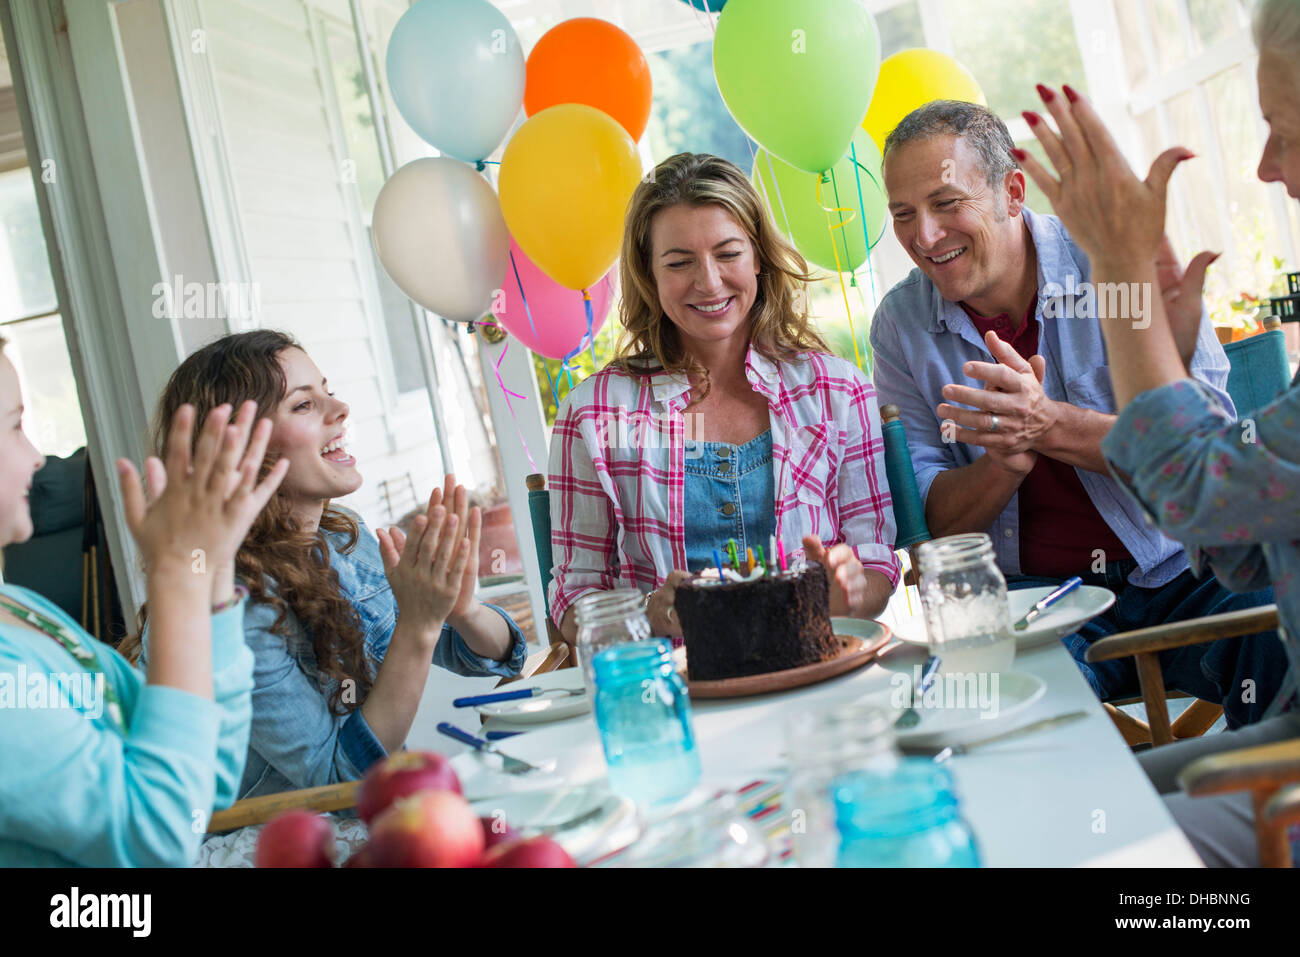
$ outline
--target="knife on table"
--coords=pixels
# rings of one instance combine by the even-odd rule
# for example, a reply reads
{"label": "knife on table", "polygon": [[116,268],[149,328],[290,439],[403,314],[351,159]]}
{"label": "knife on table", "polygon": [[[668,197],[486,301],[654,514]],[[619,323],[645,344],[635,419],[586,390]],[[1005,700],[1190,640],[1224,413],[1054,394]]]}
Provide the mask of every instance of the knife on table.
{"label": "knife on table", "polygon": [[1023,631],[1046,609],[1057,602],[1082,584],[1080,576],[1073,576],[1037,603],[1018,621],[1013,626],[1015,631]]}

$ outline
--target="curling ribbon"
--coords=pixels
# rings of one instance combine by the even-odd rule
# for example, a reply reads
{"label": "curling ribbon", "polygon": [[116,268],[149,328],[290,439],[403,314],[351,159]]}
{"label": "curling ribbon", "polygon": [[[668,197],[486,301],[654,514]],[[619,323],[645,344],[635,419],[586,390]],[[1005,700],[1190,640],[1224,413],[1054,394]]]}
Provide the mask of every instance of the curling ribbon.
{"label": "curling ribbon", "polygon": [[[529,461],[533,474],[538,472],[536,464],[524,436],[511,401],[511,396],[523,400],[527,397],[511,390],[505,386],[500,369],[500,365],[506,355],[510,341],[508,334],[503,341],[503,349],[493,364],[494,371],[525,453]],[[490,323],[505,332],[495,321],[486,320],[484,324]]]}
{"label": "curling ribbon", "polygon": [[[537,332],[528,301],[524,290],[515,259],[512,250],[509,254],[511,266],[513,271],[527,318],[535,341],[537,340]],[[559,406],[559,401],[555,384],[551,377],[545,357],[541,357],[544,370],[557,410]]]}

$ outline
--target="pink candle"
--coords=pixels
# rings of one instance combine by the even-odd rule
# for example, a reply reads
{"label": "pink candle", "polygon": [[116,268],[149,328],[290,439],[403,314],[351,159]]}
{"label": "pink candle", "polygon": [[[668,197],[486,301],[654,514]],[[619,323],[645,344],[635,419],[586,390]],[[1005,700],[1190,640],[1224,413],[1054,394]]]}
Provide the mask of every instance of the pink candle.
{"label": "pink candle", "polygon": [[786,571],[786,561],[784,549],[782,541],[778,539],[777,543],[778,559],[780,568],[783,573]]}

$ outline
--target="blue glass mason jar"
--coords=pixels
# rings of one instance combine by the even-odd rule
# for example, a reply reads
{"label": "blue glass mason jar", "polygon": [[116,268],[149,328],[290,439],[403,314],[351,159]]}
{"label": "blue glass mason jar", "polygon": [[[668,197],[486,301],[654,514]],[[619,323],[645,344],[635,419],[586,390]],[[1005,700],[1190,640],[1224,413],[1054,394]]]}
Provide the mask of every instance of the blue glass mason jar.
{"label": "blue glass mason jar", "polygon": [[608,647],[594,656],[595,687],[594,710],[607,764],[610,789],[644,806],[668,803],[686,796],[701,779],[701,764],[694,740],[688,691],[673,665],[670,643],[664,639],[652,639]]}
{"label": "blue glass mason jar", "polygon": [[959,803],[949,771],[927,758],[903,759],[892,772],[855,771],[838,777],[831,786],[840,840],[837,867],[979,867],[980,859],[973,833],[959,813]]}

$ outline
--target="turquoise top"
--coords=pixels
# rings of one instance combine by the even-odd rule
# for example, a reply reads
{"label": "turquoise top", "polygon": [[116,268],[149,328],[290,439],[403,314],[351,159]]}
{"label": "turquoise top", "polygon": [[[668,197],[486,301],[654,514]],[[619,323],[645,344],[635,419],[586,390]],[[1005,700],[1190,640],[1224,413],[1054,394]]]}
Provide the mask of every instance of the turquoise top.
{"label": "turquoise top", "polygon": [[247,755],[250,721],[253,656],[243,640],[243,602],[212,617],[213,702],[177,688],[146,684],[144,675],[109,646],[91,638],[64,612],[32,590],[0,584],[0,593],[73,630],[98,657],[103,681],[114,688],[128,728],[125,738],[103,708],[102,685],[63,646],[47,635],[0,621],[0,866],[188,866],[195,860],[212,809],[227,807],[234,800]]}

